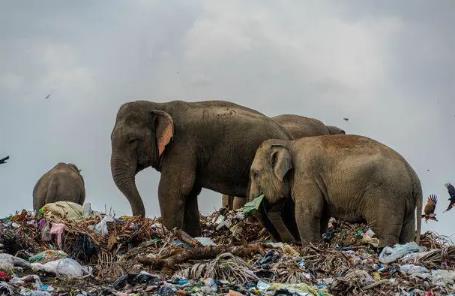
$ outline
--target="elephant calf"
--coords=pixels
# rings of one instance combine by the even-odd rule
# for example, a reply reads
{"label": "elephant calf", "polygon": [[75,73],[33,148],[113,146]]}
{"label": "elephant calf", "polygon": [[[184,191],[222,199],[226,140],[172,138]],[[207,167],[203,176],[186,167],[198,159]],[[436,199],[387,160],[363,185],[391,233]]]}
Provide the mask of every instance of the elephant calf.
{"label": "elephant calf", "polygon": [[38,210],[46,204],[59,201],[69,201],[83,205],[85,198],[85,189],[83,177],[80,175],[80,171],[75,164],[58,163],[49,171],[42,176],[34,187],[33,194],[33,206],[34,210]]}
{"label": "elephant calf", "polygon": [[[337,127],[333,126],[327,126],[319,120],[312,118],[291,114],[283,114],[271,118],[276,122],[288,132],[292,139],[300,139],[298,138],[326,135],[345,134],[345,131]],[[222,207],[229,209],[234,209],[235,210],[240,208],[246,203],[246,198],[236,196],[222,195]]]}
{"label": "elephant calf", "polygon": [[390,245],[412,241],[415,237],[415,210],[417,205],[417,241],[420,235],[422,204],[422,189],[417,175],[407,162],[396,152],[386,146],[366,137],[349,135],[345,136],[334,135],[304,138],[295,141],[281,140],[267,140],[258,148],[250,170],[250,200],[263,193],[269,205],[276,205],[291,198],[294,204],[296,223],[301,242],[315,241],[320,239],[322,233],[326,231],[329,217],[333,217],[351,222],[365,221],[370,224],[383,245]]}

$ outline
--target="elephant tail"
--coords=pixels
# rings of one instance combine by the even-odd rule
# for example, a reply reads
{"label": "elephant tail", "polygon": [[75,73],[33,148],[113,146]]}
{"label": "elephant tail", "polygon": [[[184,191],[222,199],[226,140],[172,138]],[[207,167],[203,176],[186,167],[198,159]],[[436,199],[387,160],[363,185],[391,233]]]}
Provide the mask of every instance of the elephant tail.
{"label": "elephant tail", "polygon": [[416,239],[415,238],[417,245],[420,241],[421,231],[422,211],[423,197],[421,185],[420,181],[417,178],[417,182],[415,184],[414,197],[416,200],[416,219],[417,224]]}

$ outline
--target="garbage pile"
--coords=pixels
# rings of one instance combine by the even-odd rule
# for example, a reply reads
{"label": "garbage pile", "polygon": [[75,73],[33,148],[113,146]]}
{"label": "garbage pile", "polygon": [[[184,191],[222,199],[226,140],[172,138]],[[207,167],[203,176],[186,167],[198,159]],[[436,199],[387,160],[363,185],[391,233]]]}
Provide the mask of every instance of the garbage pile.
{"label": "garbage pile", "polygon": [[420,246],[414,243],[378,248],[378,241],[371,229],[365,224],[352,224],[331,220],[328,231],[323,235],[323,243],[303,246],[272,242],[267,233],[245,210],[231,211],[221,210],[201,218],[202,236],[194,238],[179,229],[167,230],[158,219],[131,217],[116,217],[111,214],[91,211],[90,206],[61,202],[48,205],[37,213],[24,211],[0,220],[0,295],[119,295],[232,295],[447,295],[455,293],[455,246],[449,241],[428,231],[422,237]]}

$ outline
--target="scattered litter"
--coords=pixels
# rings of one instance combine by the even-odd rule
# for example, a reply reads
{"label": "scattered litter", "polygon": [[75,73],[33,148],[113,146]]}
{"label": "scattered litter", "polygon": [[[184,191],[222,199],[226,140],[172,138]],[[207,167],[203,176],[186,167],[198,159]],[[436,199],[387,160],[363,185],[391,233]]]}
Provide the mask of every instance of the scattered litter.
{"label": "scattered litter", "polygon": [[418,266],[413,264],[407,264],[400,266],[400,271],[411,276],[418,277],[424,279],[428,278],[430,276],[429,272],[431,272],[426,268],[422,266]]}
{"label": "scattered litter", "polygon": [[311,286],[304,283],[294,284],[290,284],[274,283],[268,284],[264,282],[260,282],[257,286],[258,290],[266,295],[291,295],[308,296],[306,295],[322,296],[331,295],[324,289],[319,290],[319,289]]}
{"label": "scattered litter", "polygon": [[95,226],[95,231],[99,234],[104,235],[102,236],[107,236],[109,232],[108,231],[108,227],[107,223],[110,222],[114,222],[114,221],[113,217],[107,215],[97,224]]}
{"label": "scattered litter", "polygon": [[440,286],[448,286],[449,284],[453,284],[455,280],[455,271],[453,270],[432,270],[431,272],[431,276],[433,284]]}
{"label": "scattered litter", "polygon": [[261,195],[251,201],[246,203],[243,207],[242,210],[245,217],[253,215],[258,211],[264,199],[264,195]]}
{"label": "scattered litter", "polygon": [[385,246],[379,256],[379,260],[381,263],[385,263],[385,264],[393,262],[406,255],[407,254],[415,252],[420,252],[424,251],[424,248],[420,247],[414,242],[413,242],[408,243],[403,245],[397,244],[393,247]]}
{"label": "scattered litter", "polygon": [[47,250],[30,257],[28,260],[32,263],[40,263],[45,264],[45,263],[59,259],[63,259],[69,256],[64,252],[60,250]]}
{"label": "scattered litter", "polygon": [[83,205],[82,214],[83,218],[87,218],[91,217],[94,213],[94,212],[91,207],[91,203],[89,202],[85,202]]}
{"label": "scattered litter", "polygon": [[201,216],[201,236],[194,238],[179,229],[168,230],[161,224],[161,220],[136,217],[124,217],[116,218],[100,212],[94,212],[77,221],[59,216],[24,211],[0,220],[0,244],[3,252],[0,256],[0,295],[75,295],[79,296],[100,295],[130,296],[135,295],[258,295],[429,295],[446,295],[454,292],[455,246],[445,238],[429,232],[421,236],[421,247],[414,244],[399,245],[385,248],[378,257],[376,236],[369,226],[364,224],[352,224],[331,219],[326,233],[331,236],[323,242],[303,246],[291,243],[271,242],[270,236],[255,219],[244,213],[243,209],[236,211],[219,210],[206,217]]}
{"label": "scattered litter", "polygon": [[70,278],[79,278],[83,276],[91,273],[91,269],[87,267],[82,266],[76,261],[70,258],[64,258],[66,259],[61,259],[49,262],[45,264],[37,263],[32,263],[32,269],[36,271],[43,271],[54,274],[59,277]]}
{"label": "scattered litter", "polygon": [[216,244],[211,238],[207,237],[195,237],[194,239],[198,241],[201,245],[206,246],[215,246]]}
{"label": "scattered litter", "polygon": [[5,272],[10,273],[14,272],[15,268],[20,267],[27,268],[31,268],[30,263],[29,263],[25,260],[21,258],[16,257],[9,254],[1,253],[0,256],[0,271],[4,271]]}
{"label": "scattered litter", "polygon": [[5,282],[0,282],[0,295],[10,296],[14,295],[13,292],[13,290],[11,286]]}
{"label": "scattered litter", "polygon": [[62,223],[53,223],[51,228],[49,232],[49,234],[54,236],[56,237],[57,245],[60,249],[62,248],[63,238],[64,233],[66,225]]}
{"label": "scattered litter", "polygon": [[43,208],[40,209],[40,212],[44,213],[44,216],[49,219],[56,218],[65,219],[71,221],[77,221],[83,218],[83,211],[82,206],[76,203],[65,201],[58,201],[58,202],[46,204]]}

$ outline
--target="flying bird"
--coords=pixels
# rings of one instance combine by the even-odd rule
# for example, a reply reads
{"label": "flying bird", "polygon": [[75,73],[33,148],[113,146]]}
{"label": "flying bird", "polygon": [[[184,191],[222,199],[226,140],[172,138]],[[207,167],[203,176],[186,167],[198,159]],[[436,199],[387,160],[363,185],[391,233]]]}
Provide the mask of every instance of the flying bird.
{"label": "flying bird", "polygon": [[8,162],[6,162],[9,158],[9,156],[7,156],[1,159],[0,160],[0,164],[4,164]]}
{"label": "flying bird", "polygon": [[452,209],[455,205],[455,187],[450,183],[446,183],[445,186],[447,189],[450,197],[449,199],[450,203],[448,207],[444,212],[446,212]]}
{"label": "flying bird", "polygon": [[342,119],[345,121],[349,121],[349,118],[345,117]]}
{"label": "flying bird", "polygon": [[436,214],[434,213],[436,208],[437,202],[437,196],[433,194],[428,197],[427,202],[424,208],[424,214],[422,214],[422,218],[424,218],[426,222],[429,220],[439,221],[436,218]]}
{"label": "flying bird", "polygon": [[52,94],[48,94],[45,98],[45,99],[49,99],[51,95]]}

